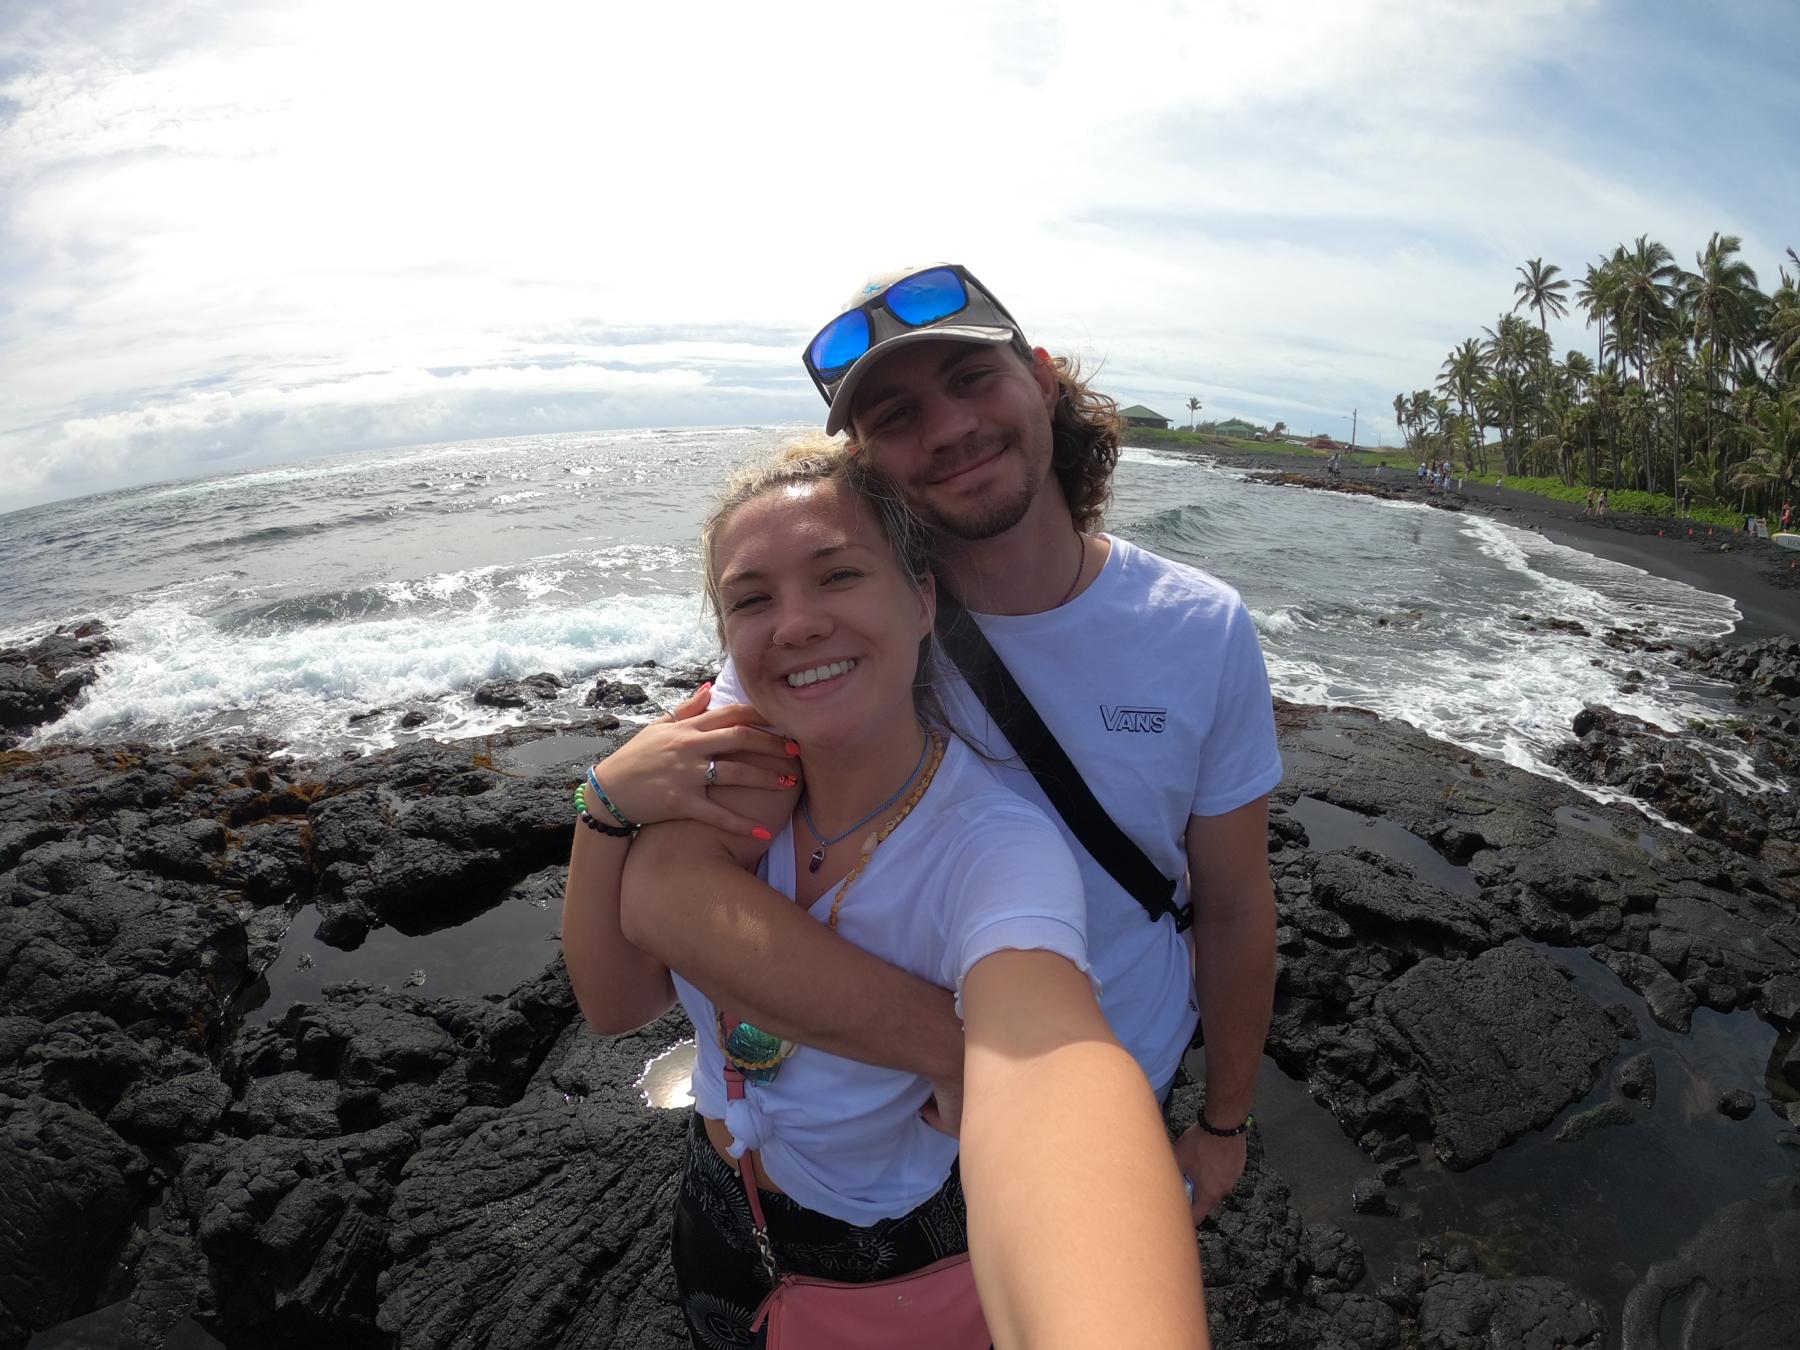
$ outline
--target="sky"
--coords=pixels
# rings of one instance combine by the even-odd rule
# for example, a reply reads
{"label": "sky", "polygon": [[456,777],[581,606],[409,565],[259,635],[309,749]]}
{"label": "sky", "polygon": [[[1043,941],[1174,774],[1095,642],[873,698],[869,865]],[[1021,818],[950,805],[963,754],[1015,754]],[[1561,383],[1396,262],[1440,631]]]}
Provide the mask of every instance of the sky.
{"label": "sky", "polygon": [[[1186,423],[1187,408],[1322,433],[1395,443],[1393,394],[1430,385],[1448,349],[1512,307],[1518,265],[1540,255],[1576,278],[1601,252],[1648,232],[1688,267],[1713,230],[1738,235],[1766,290],[1800,234],[1800,78],[1789,6],[1738,0],[1699,6],[1667,0],[1320,0],[910,2],[899,24],[891,7],[834,3],[514,4],[9,0],[0,7],[0,510],[142,483],[369,448],[554,431],[819,421],[824,409],[797,360],[800,348],[868,274],[933,259],[963,262],[1011,308],[1035,343],[1080,357],[1108,393]],[[1559,351],[1594,345],[1576,309],[1551,329]]]}

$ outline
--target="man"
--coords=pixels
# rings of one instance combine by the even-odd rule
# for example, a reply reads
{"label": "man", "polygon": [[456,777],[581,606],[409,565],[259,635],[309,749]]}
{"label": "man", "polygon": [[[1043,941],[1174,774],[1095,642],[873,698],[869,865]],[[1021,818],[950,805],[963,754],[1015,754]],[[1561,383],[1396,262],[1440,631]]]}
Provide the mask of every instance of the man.
{"label": "man", "polygon": [[[1200,1014],[1207,1042],[1206,1103],[1175,1149],[1194,1186],[1196,1223],[1228,1192],[1244,1168],[1246,1128],[1271,1010],[1274,978],[1274,900],[1267,864],[1267,795],[1281,776],[1267,679],[1249,615],[1236,593],[1215,580],[1096,531],[1118,453],[1113,403],[1083,387],[1073,366],[1029,345],[1014,318],[963,268],[944,265],[873,278],[807,348],[806,366],[829,405],[826,432],[846,431],[934,530],[940,582],[960,599],[1106,812],[1174,886],[1173,911],[1192,896],[1192,945],[1173,912],[1155,918],[1081,846],[964,682],[952,678],[946,691],[952,725],[986,749],[1014,789],[1041,805],[1071,840],[1088,890],[1088,951],[1111,1029],[1142,1065],[1152,1089],[1165,1097]],[[705,827],[675,823],[646,830],[629,855],[620,917],[627,937],[766,1032],[839,1054],[931,1078],[947,1128],[955,1126],[961,1070],[961,1034],[949,994],[852,948],[705,843]]]}

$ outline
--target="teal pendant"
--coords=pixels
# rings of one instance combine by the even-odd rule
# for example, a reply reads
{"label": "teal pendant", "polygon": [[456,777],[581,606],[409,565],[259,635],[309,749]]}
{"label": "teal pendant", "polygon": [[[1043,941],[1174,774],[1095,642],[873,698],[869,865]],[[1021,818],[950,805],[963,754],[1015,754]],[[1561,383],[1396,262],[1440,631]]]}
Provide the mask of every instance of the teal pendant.
{"label": "teal pendant", "polygon": [[[728,1057],[739,1069],[746,1081],[764,1084],[770,1082],[777,1076],[786,1043],[781,1039],[746,1022],[738,1022],[727,1039],[725,1048]],[[744,1062],[758,1063],[771,1060],[777,1061],[762,1068],[742,1068]]]}

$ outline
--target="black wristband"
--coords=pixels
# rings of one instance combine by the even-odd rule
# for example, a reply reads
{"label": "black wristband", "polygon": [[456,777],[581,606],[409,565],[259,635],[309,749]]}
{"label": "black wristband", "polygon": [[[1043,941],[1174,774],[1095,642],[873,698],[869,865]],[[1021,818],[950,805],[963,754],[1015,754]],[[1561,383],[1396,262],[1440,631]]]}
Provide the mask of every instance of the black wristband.
{"label": "black wristband", "polygon": [[611,826],[604,824],[584,810],[579,813],[579,820],[590,828],[604,835],[621,838],[633,838],[637,832],[637,827],[626,828]]}
{"label": "black wristband", "polygon": [[1254,1123],[1254,1115],[1247,1115],[1242,1123],[1234,1127],[1223,1129],[1212,1126],[1206,1119],[1203,1110],[1197,1115],[1197,1125],[1206,1134],[1221,1138],[1233,1138],[1244,1134]]}

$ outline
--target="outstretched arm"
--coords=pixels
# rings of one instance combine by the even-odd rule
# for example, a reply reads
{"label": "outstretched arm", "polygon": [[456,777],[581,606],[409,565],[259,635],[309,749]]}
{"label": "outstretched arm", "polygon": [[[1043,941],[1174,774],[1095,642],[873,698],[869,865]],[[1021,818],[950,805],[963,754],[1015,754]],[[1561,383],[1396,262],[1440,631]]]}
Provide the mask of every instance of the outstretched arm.
{"label": "outstretched arm", "polygon": [[1112,1036],[1086,976],[1067,960],[1050,952],[1001,950],[975,963],[964,984],[967,1044],[961,1166],[968,1204],[970,1247],[987,1322],[997,1347],[1206,1347],[1208,1343],[1197,1244],[1178,1173],[1150,1087],[1136,1061]]}
{"label": "outstretched arm", "polygon": [[[955,1132],[955,1089],[962,1072],[962,1034],[951,993],[854,947],[742,868],[728,838],[687,821],[675,821],[640,834],[626,867],[622,904],[623,930],[631,942],[696,985],[717,1005],[775,1035],[852,1059],[917,1074],[934,1081],[944,1127]],[[766,799],[761,807],[770,830],[780,827],[794,807],[785,797],[778,808]],[[738,794],[727,799],[744,811],[753,810]]]}
{"label": "outstretched arm", "polygon": [[[1266,795],[1221,816],[1191,817],[1186,835],[1194,910],[1195,985],[1206,1049],[1205,1119],[1216,1128],[1230,1129],[1250,1115],[1270,1020],[1274,995],[1276,910],[1268,863],[1268,807]],[[1229,1192],[1245,1168],[1246,1142],[1243,1135],[1223,1139],[1207,1133],[1195,1123],[1177,1141],[1176,1154],[1195,1185],[1193,1219],[1196,1224]]]}

